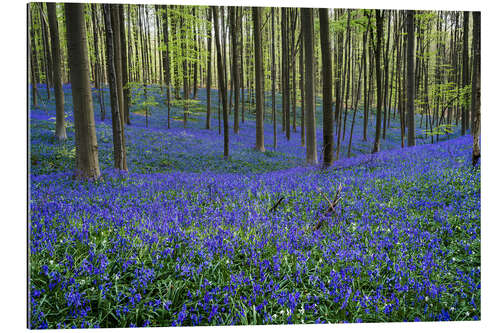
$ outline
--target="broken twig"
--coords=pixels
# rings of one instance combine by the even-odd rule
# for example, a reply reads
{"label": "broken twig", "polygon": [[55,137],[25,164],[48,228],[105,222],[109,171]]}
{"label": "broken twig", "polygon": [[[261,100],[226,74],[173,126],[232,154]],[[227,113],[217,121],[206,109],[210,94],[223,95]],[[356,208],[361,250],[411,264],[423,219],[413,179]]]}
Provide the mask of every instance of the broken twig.
{"label": "broken twig", "polygon": [[313,228],[313,231],[316,231],[320,229],[322,225],[323,220],[331,213],[335,212],[335,210],[342,197],[341,195],[341,191],[343,186],[344,185],[340,184],[336,192],[333,202],[329,200],[327,196],[318,188],[319,193],[322,195],[325,200],[329,203],[329,207]]}
{"label": "broken twig", "polygon": [[272,212],[276,210],[277,208],[281,203],[284,199],[284,198],[282,195],[278,200],[273,206],[270,210],[269,208],[269,212]]}

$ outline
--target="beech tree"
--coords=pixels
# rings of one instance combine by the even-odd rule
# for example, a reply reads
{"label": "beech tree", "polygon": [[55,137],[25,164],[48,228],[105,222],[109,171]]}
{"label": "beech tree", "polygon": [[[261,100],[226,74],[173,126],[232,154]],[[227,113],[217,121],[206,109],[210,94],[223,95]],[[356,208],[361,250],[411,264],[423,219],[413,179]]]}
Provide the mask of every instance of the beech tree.
{"label": "beech tree", "polygon": [[305,112],[306,151],[306,160],[308,164],[317,164],[317,148],[316,137],[314,89],[315,85],[314,72],[314,33],[313,10],[312,8],[301,8],[301,20],[304,49],[305,78],[304,82],[305,90],[304,102]]}
{"label": "beech tree", "polygon": [[226,84],[223,72],[224,72],[223,66],[222,51],[220,34],[219,25],[218,8],[216,6],[212,6],[212,12],[214,24],[217,59],[217,74],[218,79],[219,95],[222,101],[223,115],[224,137],[224,158],[227,159],[229,158],[229,136],[228,115],[227,92]]}
{"label": "beech tree", "polygon": [[480,29],[481,23],[481,14],[478,10],[473,13],[473,35],[472,46],[473,58],[472,91],[472,95],[471,106],[473,117],[472,127],[473,141],[472,164],[476,165],[480,157],[480,134],[481,114],[480,110],[481,106],[481,54],[480,50],[481,40],[480,41],[481,35]]}
{"label": "beech tree", "polygon": [[[463,14],[463,35],[462,58],[462,88],[464,91],[469,83],[469,63],[468,44],[469,36],[468,32],[469,24],[469,11],[465,11]],[[468,127],[468,119],[469,115],[468,108],[466,104],[462,105],[461,128],[461,135],[465,135],[466,131]]]}
{"label": "beech tree", "polygon": [[415,145],[415,132],[414,109],[414,100],[415,82],[414,59],[414,42],[415,38],[414,23],[414,10],[408,10],[407,13],[407,71],[407,97],[406,101],[407,109],[407,122],[408,134],[407,138],[408,142],[407,145],[410,147]]}
{"label": "beech tree", "polygon": [[238,44],[239,40],[237,24],[237,7],[229,7],[230,25],[231,36],[232,56],[232,81],[231,83],[232,93],[234,97],[234,133],[238,134],[239,130],[239,110],[238,112],[239,104],[239,73],[240,69],[239,62],[239,51],[238,53],[239,46]]}
{"label": "beech tree", "polygon": [[124,135],[124,120],[121,113],[119,105],[119,86],[117,82],[117,77],[116,73],[118,67],[116,63],[116,45],[113,44],[117,40],[116,35],[118,32],[113,29],[114,27],[112,21],[113,10],[112,7],[117,5],[104,4],[104,10],[106,33],[106,44],[107,66],[110,95],[111,113],[112,117],[113,139],[114,167],[119,170],[127,171],[126,154]]}
{"label": "beech tree", "polygon": [[96,179],[100,177],[100,172],[98,156],[98,149],[95,129],[95,125],[91,91],[90,86],[90,76],[88,58],[87,38],[85,26],[84,11],[84,4],[80,3],[64,3],[66,19],[66,28],[68,52],[68,61],[72,91],[75,135],[75,158],[76,164],[75,177],[79,178]]}
{"label": "beech tree", "polygon": [[263,67],[262,62],[263,60],[261,35],[262,35],[261,29],[262,23],[261,24],[262,16],[262,8],[258,7],[252,7],[252,13],[254,29],[253,31],[254,37],[254,51],[255,67],[256,97],[256,145],[255,149],[261,152],[265,152],[263,127],[264,99],[263,92],[264,88]]}
{"label": "beech tree", "polygon": [[319,9],[320,29],[322,60],[323,66],[322,70],[323,80],[323,142],[324,158],[323,163],[324,167],[330,166],[333,162],[333,118],[332,85],[332,65],[331,58],[329,28],[328,9],[323,8]]}
{"label": "beech tree", "polygon": [[380,10],[376,10],[376,30],[377,34],[376,38],[375,59],[376,62],[375,67],[376,72],[377,92],[377,103],[376,126],[376,130],[373,149],[371,153],[376,153],[380,151],[381,122],[382,112],[382,103],[383,99],[382,92],[382,79],[381,58],[381,51],[382,45],[381,45],[383,30],[383,12]]}
{"label": "beech tree", "polygon": [[54,91],[56,106],[56,125],[55,134],[58,140],[64,140],[67,138],[65,121],[64,104],[64,94],[62,86],[61,69],[61,55],[59,37],[59,31],[56,10],[56,3],[47,3],[47,7],[52,53],[52,63]]}

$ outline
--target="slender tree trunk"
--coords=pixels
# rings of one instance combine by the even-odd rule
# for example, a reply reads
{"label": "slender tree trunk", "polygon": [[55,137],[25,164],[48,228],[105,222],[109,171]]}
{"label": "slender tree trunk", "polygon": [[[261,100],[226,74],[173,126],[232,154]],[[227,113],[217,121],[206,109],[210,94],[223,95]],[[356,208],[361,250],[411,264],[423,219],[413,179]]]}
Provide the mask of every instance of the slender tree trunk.
{"label": "slender tree trunk", "polygon": [[376,64],[375,67],[376,71],[377,91],[377,104],[376,127],[376,131],[373,150],[372,149],[372,153],[376,153],[380,151],[380,139],[381,129],[382,107],[382,102],[383,98],[382,93],[382,84],[381,61],[381,42],[383,34],[383,14],[380,10],[376,10],[376,25],[377,31],[375,57]]}
{"label": "slender tree trunk", "polygon": [[34,23],[33,13],[34,9],[33,8],[34,4],[33,3],[29,5],[30,11],[30,48],[31,64],[32,94],[32,98],[33,108],[38,108],[38,85],[37,87],[38,81],[38,71],[37,52],[35,32]]}
{"label": "slender tree trunk", "polygon": [[211,92],[212,68],[211,70],[212,64],[212,18],[211,11],[208,9],[207,13],[209,24],[208,22],[207,41],[208,46],[207,69],[207,87],[206,85],[207,104],[206,121],[205,128],[210,130],[211,124]]}
{"label": "slender tree trunk", "polygon": [[281,12],[282,22],[281,26],[282,28],[282,90],[282,111],[284,115],[285,123],[285,127],[286,137],[289,142],[290,138],[290,106],[289,77],[289,63],[288,30],[288,17],[287,8],[281,8]]}
{"label": "slender tree trunk", "polygon": [[[352,61],[351,48],[351,13],[349,9],[347,9],[348,18],[347,23],[346,49],[345,52],[346,56],[345,60],[345,64],[344,83],[342,89],[343,90],[342,95],[343,96],[345,91],[345,104],[342,105],[344,112],[343,126],[342,135],[342,142],[345,138],[345,132],[347,116],[349,96],[349,89],[351,74],[350,76],[351,69],[350,71]],[[340,142],[337,148],[337,152],[341,151],[340,150]],[[338,159],[338,152],[337,157]]]}
{"label": "slender tree trunk", "polygon": [[232,44],[232,70],[233,74],[232,79],[232,88],[234,99],[234,133],[238,134],[239,130],[239,67],[239,61],[238,42],[239,40],[237,24],[237,7],[229,7],[230,19],[231,40]]}
{"label": "slender tree trunk", "polygon": [[119,35],[121,50],[120,49],[121,61],[122,83],[123,105],[123,109],[124,121],[127,125],[131,125],[130,118],[129,110],[130,98],[130,90],[128,86],[128,76],[127,43],[125,33],[125,26],[124,21],[125,17],[124,10],[124,5],[120,4],[118,8],[119,23],[120,35]]}
{"label": "slender tree trunk", "polygon": [[68,59],[73,100],[76,151],[75,158],[76,163],[75,178],[96,179],[100,177],[100,171],[98,157],[98,150],[90,85],[90,77],[88,59],[88,53],[84,14],[84,4],[78,3],[64,3],[65,10],[67,42],[68,50]]}
{"label": "slender tree trunk", "polygon": [[95,65],[95,70],[96,74],[95,81],[95,86],[98,92],[98,96],[100,111],[100,117],[102,122],[105,118],[105,109],[101,83],[103,80],[103,71],[101,67],[101,62],[99,48],[99,31],[98,33],[99,26],[97,23],[97,5],[92,3],[92,10],[93,34]]}
{"label": "slender tree trunk", "polygon": [[407,141],[408,147],[415,146],[415,133],[414,110],[414,102],[415,82],[414,59],[414,42],[415,38],[414,33],[414,11],[410,9],[407,13],[407,72],[408,72],[407,79],[407,97],[406,101],[407,105],[407,120],[408,136],[407,135],[408,143]]}
{"label": "slender tree trunk", "polygon": [[294,7],[293,11],[291,31],[291,52],[292,62],[291,66],[292,70],[292,89],[291,91],[293,119],[293,131],[296,132],[296,120],[297,116],[296,115],[297,111],[296,90],[296,53],[295,36],[296,24],[297,26],[298,9]]}
{"label": "slender tree trunk", "polygon": [[187,40],[186,31],[187,27],[185,27],[183,16],[181,16],[180,23],[181,34],[182,46],[181,52],[182,58],[183,84],[183,88],[184,106],[183,121],[184,127],[185,129],[187,125],[188,115],[188,108],[189,88],[188,75],[187,50]]}
{"label": "slender tree trunk", "polygon": [[304,47],[305,77],[305,113],[306,135],[306,162],[313,165],[317,164],[317,149],[316,138],[314,88],[315,86],[314,72],[314,39],[313,8],[301,8],[301,22]]}
{"label": "slender tree trunk", "polygon": [[[368,77],[366,53],[367,51],[366,45],[367,41],[367,37],[363,37],[363,61],[362,59],[363,66],[363,73],[364,97],[364,106],[363,129],[363,141],[367,141],[368,114],[369,110],[367,109],[369,108],[368,101]],[[370,30],[367,26],[366,31]],[[370,21],[367,22],[370,23]],[[367,35],[367,33],[364,34]]]}
{"label": "slender tree trunk", "polygon": [[387,34],[386,46],[384,66],[384,110],[383,127],[383,131],[382,138],[385,140],[386,135],[387,121],[389,117],[388,114],[388,103],[389,79],[389,67],[390,59],[389,54],[390,36],[391,28],[390,30],[391,17],[391,13],[392,12],[388,11]]}
{"label": "slender tree trunk", "polygon": [[472,90],[472,110],[473,120],[472,124],[473,144],[472,164],[475,166],[480,158],[480,134],[481,114],[480,110],[481,104],[481,61],[480,57],[481,55],[480,48],[481,42],[480,38],[481,18],[481,14],[478,10],[473,13],[473,38],[472,42],[473,56]]}
{"label": "slender tree trunk", "polygon": [[261,152],[265,152],[263,124],[264,106],[264,98],[263,93],[264,87],[263,68],[262,61],[263,63],[262,41],[261,42],[262,35],[261,30],[262,22],[262,8],[253,6],[252,11],[254,30],[254,41],[255,71],[256,93],[256,144],[255,149]]}
{"label": "slender tree trunk", "polygon": [[[351,126],[349,142],[348,147],[348,151],[347,155],[349,159],[351,152],[351,147],[353,134],[356,117],[361,89],[361,75],[363,70],[361,66],[358,67],[360,67],[359,71],[358,84],[357,89],[355,95],[353,95],[353,98],[355,98],[353,116]],[[363,36],[363,37],[365,41],[367,36],[367,32],[366,31]],[[363,58],[367,55],[363,52],[362,58]]]}
{"label": "slender tree trunk", "polygon": [[40,24],[42,35],[43,48],[45,61],[45,71],[46,75],[45,79],[47,96],[47,100],[51,100],[51,94],[50,89],[51,85],[52,65],[52,59],[51,53],[49,48],[49,44],[47,35],[48,35],[47,31],[46,22],[44,18],[43,11],[43,3],[38,3],[39,12]]}
{"label": "slender tree trunk", "polygon": [[163,7],[163,36],[165,48],[163,59],[164,65],[163,64],[164,75],[164,79],[166,87],[166,93],[167,115],[167,128],[170,129],[171,123],[171,89],[170,66],[170,48],[169,35],[168,12],[168,5]]}
{"label": "slender tree trunk", "polygon": [[244,48],[243,27],[243,19],[244,15],[243,8],[240,8],[241,12],[240,19],[240,24],[241,28],[240,33],[240,43],[241,47],[240,58],[241,68],[240,72],[241,94],[241,100],[242,98],[241,107],[241,122],[244,123],[245,103],[245,91],[244,87],[245,83],[244,76],[245,71],[244,60],[244,52],[245,46]]}
{"label": "slender tree trunk", "polygon": [[61,78],[61,58],[59,38],[59,32],[56,11],[56,3],[47,3],[47,8],[51,42],[53,64],[52,65],[53,72],[54,92],[56,103],[56,129],[55,134],[59,141],[67,139],[65,123],[64,102],[64,95]]}
{"label": "slender tree trunk", "polygon": [[223,72],[224,72],[223,67],[222,48],[221,48],[219,24],[218,11],[217,7],[212,6],[212,10],[215,32],[216,45],[217,59],[218,76],[219,88],[219,95],[222,99],[224,130],[224,158],[227,159],[229,158],[229,133],[228,116],[227,93],[226,88],[226,84]]}
{"label": "slender tree trunk", "polygon": [[123,132],[124,130],[124,122],[119,107],[119,94],[117,82],[116,68],[119,67],[115,64],[116,56],[116,45],[113,45],[117,38],[115,34],[119,33],[112,28],[116,27],[113,24],[112,15],[116,15],[113,11],[112,5],[104,4],[104,9],[106,33],[106,45],[108,77],[109,82],[113,135],[113,143],[114,167],[119,170],[127,171],[126,154],[125,144]]}
{"label": "slender tree trunk", "polygon": [[[301,124],[300,122],[301,130],[301,146],[305,148],[305,83],[304,78],[305,80],[304,63],[304,38],[302,33],[300,44],[300,81],[301,103]],[[301,26],[302,24],[302,18],[301,20]]]}
{"label": "slender tree trunk", "polygon": [[319,9],[320,29],[320,33],[322,61],[323,67],[322,71],[323,77],[323,148],[324,152],[323,167],[327,168],[332,165],[333,161],[333,112],[332,89],[332,68],[330,44],[328,9],[322,8]]}
{"label": "slender tree trunk", "polygon": [[[122,118],[122,125],[124,122],[124,104],[122,66],[121,42],[120,37],[121,32],[120,29],[120,24],[119,5],[115,4],[111,6],[111,21],[113,34],[112,35],[114,39],[113,41],[114,53],[114,62],[116,77],[116,82],[118,98],[119,113]],[[123,136],[123,131],[121,133]],[[108,72],[109,75],[109,69]]]}
{"label": "slender tree trunk", "polygon": [[275,56],[275,19],[274,6],[271,9],[271,14],[272,24],[271,28],[272,36],[272,43],[271,47],[272,51],[272,65],[271,69],[272,83],[272,110],[273,132],[273,147],[277,149],[277,139],[276,116],[276,92],[275,94],[276,86],[276,79]]}
{"label": "slender tree trunk", "polygon": [[[469,76],[468,69],[469,65],[468,60],[469,60],[468,49],[468,41],[469,35],[468,31],[469,23],[469,12],[464,10],[463,15],[463,50],[462,57],[462,89],[466,89],[466,87],[469,83]],[[466,131],[468,127],[468,123],[467,121],[469,113],[467,106],[462,106],[461,134],[461,135],[465,135]]]}

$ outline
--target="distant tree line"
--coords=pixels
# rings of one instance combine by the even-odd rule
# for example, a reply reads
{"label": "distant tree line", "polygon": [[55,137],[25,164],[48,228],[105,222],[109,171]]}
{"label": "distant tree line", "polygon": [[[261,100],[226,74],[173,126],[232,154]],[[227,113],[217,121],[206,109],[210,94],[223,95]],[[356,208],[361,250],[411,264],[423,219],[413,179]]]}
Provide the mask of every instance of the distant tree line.
{"label": "distant tree line", "polygon": [[[110,115],[112,120],[114,165],[117,170],[127,171],[125,132],[131,121],[131,88],[141,89],[143,99],[147,101],[153,85],[159,87],[168,117],[165,127],[171,128],[171,108],[174,102],[182,107],[184,127],[189,125],[191,101],[199,98],[199,88],[206,88],[206,129],[212,129],[212,89],[216,89],[218,130],[223,136],[225,158],[229,157],[230,132],[237,134],[245,121],[255,121],[255,150],[265,152],[264,121],[273,123],[273,147],[277,147],[277,135],[281,132],[288,140],[300,130],[301,144],[306,147],[306,162],[313,165],[320,162],[327,168],[340,158],[340,147],[348,134],[347,157],[351,155],[352,136],[357,115],[362,123],[364,141],[373,140],[372,153],[378,152],[389,128],[399,127],[401,147],[416,145],[417,126],[431,142],[437,141],[454,127],[459,125],[462,136],[470,130],[473,136],[473,164],[480,158],[480,12],[472,12],[472,23],[469,12],[441,11],[233,7],[164,5],[86,4],[33,3],[28,5],[29,38],[29,65],[32,106],[38,107],[41,97],[37,83],[45,83],[46,97],[56,101],[56,135],[59,140],[66,140],[63,83],[71,83],[75,129],[76,161],[76,177],[96,179],[100,176],[94,118],[93,99],[98,106],[101,120],[108,118],[102,87],[109,87]],[[317,150],[316,123],[318,101],[322,103],[323,146],[319,155]],[[375,135],[369,138],[369,114],[375,115]],[[347,117],[351,117],[351,127],[346,129]]]}

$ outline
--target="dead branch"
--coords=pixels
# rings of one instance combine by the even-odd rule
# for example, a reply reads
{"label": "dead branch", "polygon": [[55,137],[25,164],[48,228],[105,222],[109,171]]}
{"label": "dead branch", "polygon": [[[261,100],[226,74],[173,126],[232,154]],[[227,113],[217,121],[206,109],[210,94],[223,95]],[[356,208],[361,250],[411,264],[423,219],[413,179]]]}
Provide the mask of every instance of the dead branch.
{"label": "dead branch", "polygon": [[278,200],[273,206],[270,210],[269,208],[269,212],[272,212],[276,210],[277,208],[281,203],[284,199],[284,198],[282,195]]}
{"label": "dead branch", "polygon": [[343,186],[341,182],[338,188],[335,195],[333,202],[329,200],[327,196],[318,188],[318,191],[329,204],[328,208],[325,212],[319,219],[315,226],[313,227],[313,231],[317,231],[318,230],[322,227],[322,223],[324,219],[330,215],[330,214],[335,212],[336,208],[342,197],[341,195],[341,191]]}

